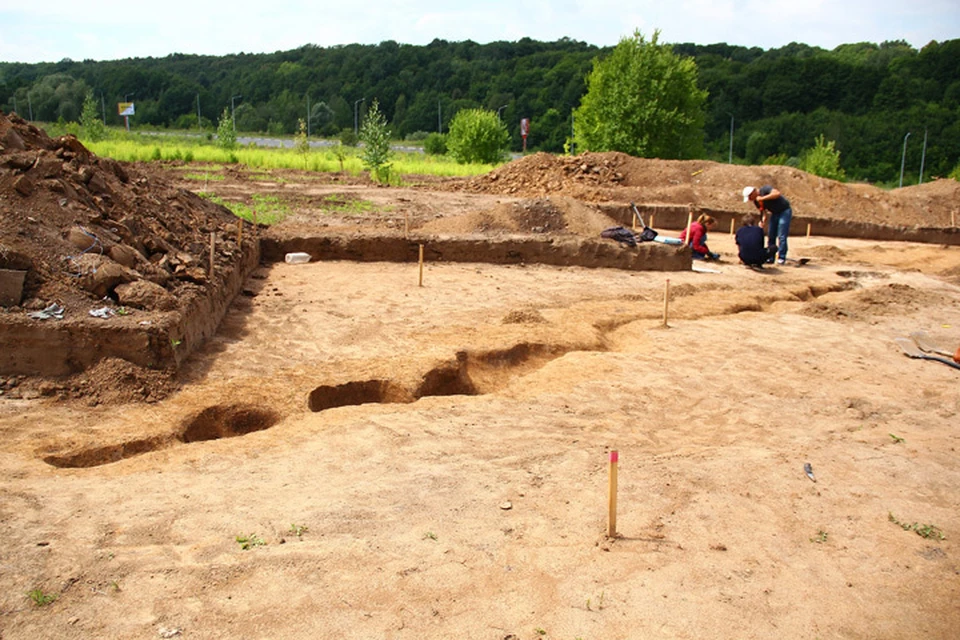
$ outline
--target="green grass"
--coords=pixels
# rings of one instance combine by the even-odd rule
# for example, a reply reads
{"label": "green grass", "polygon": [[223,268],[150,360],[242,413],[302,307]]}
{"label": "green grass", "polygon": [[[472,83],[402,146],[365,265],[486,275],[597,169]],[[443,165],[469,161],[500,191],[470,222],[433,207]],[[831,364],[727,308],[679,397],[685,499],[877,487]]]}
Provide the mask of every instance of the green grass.
{"label": "green grass", "polygon": [[40,607],[48,605],[55,601],[57,598],[56,594],[45,594],[42,589],[36,588],[27,593],[28,596],[36,606]]}
{"label": "green grass", "polygon": [[278,223],[290,213],[289,207],[276,196],[257,194],[252,195],[253,202],[252,206],[239,202],[227,201],[214,194],[199,192],[200,196],[227,208],[236,216],[250,222],[254,221],[254,211],[256,211],[256,223],[270,225]]}
{"label": "green grass", "polygon": [[[334,147],[312,148],[305,156],[294,149],[247,146],[229,150],[222,149],[206,137],[167,135],[163,136],[111,131],[107,139],[96,142],[83,141],[86,146],[97,155],[128,162],[167,162],[208,163],[216,165],[241,164],[253,170],[291,169],[327,173],[343,172],[355,176],[365,173],[358,148],[346,147],[342,166]],[[496,166],[489,164],[460,164],[446,156],[430,156],[417,152],[395,152],[391,158],[391,176],[428,175],[444,177],[466,177],[485,174]]]}

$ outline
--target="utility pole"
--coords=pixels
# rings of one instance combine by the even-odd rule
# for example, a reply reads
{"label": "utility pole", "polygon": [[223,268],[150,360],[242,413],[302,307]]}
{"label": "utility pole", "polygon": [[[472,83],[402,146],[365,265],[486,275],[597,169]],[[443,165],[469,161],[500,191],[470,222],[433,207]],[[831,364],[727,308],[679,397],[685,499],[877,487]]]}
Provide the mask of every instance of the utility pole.
{"label": "utility pole", "polygon": [[918,185],[922,183],[923,175],[924,168],[925,154],[927,143],[927,129],[925,128],[923,147],[920,169],[920,174],[918,182]]}
{"label": "utility pole", "polygon": [[734,117],[731,113],[730,130],[729,152],[728,163],[732,165],[732,151],[733,147],[734,127]]}
{"label": "utility pole", "polygon": [[242,95],[236,95],[231,97],[231,115],[232,121],[233,131],[236,132],[235,118],[234,103],[235,98],[242,98]]}
{"label": "utility pole", "polygon": [[200,104],[200,95],[198,91],[197,98],[197,106],[198,126],[198,130],[202,132],[202,124]]}
{"label": "utility pole", "polygon": [[358,135],[358,105],[365,101],[365,97],[355,101],[354,112],[355,110],[355,134]]}
{"label": "utility pole", "polygon": [[309,93],[306,94],[307,116],[306,122],[307,126],[307,137],[309,138],[310,134],[311,118],[310,106]]}
{"label": "utility pole", "polygon": [[908,132],[907,133],[904,138],[903,147],[901,167],[899,185],[902,189],[903,181],[904,169],[905,159],[905,155],[907,144],[907,140],[912,133]]}

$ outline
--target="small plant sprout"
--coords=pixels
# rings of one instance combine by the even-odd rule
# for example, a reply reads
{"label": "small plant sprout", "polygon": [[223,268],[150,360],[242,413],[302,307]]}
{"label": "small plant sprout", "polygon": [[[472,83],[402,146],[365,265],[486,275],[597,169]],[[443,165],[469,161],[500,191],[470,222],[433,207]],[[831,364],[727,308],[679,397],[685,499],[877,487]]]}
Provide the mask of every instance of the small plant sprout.
{"label": "small plant sprout", "polygon": [[423,535],[423,539],[428,539],[436,541],[438,538],[436,534],[428,531]]}
{"label": "small plant sprout", "polygon": [[176,348],[177,347],[182,343],[182,340],[176,339],[172,339],[171,337],[171,343],[172,347]]}
{"label": "small plant sprout", "polygon": [[904,438],[898,436],[892,433],[887,434],[893,439],[894,444],[898,444],[904,442]]}
{"label": "small plant sprout", "polygon": [[37,588],[28,592],[27,595],[33,602],[38,607],[49,605],[57,599],[57,594],[45,594],[41,588]]}
{"label": "small plant sprout", "polygon": [[303,534],[308,531],[308,527],[304,525],[291,524],[290,528],[290,532],[294,535],[299,539],[302,539]]}
{"label": "small plant sprout", "polygon": [[538,627],[534,629],[535,633],[541,636],[544,636],[548,633],[545,629]]}
{"label": "small plant sprout", "polygon": [[932,524],[907,523],[899,521],[892,513],[888,513],[888,519],[899,526],[906,531],[912,531],[923,538],[927,539],[931,538],[939,540],[946,540],[945,535],[940,528]]}
{"label": "small plant sprout", "polygon": [[247,536],[238,536],[235,538],[236,542],[240,544],[242,550],[249,550],[255,547],[265,546],[266,542],[257,534],[250,534]]}
{"label": "small plant sprout", "polygon": [[826,542],[828,538],[828,533],[822,530],[818,530],[817,535],[811,538],[810,537],[810,541],[818,544],[822,544]]}

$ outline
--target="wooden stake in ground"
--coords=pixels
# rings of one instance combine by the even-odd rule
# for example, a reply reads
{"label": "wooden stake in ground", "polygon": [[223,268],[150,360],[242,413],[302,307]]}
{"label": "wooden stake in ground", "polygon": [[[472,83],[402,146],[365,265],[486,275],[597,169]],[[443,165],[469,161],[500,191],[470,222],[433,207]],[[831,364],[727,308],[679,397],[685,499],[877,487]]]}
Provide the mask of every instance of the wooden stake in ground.
{"label": "wooden stake in ground", "polygon": [[692,210],[688,214],[688,222],[686,228],[686,232],[685,239],[687,245],[692,245],[691,233],[692,219],[693,221],[692,214]]}
{"label": "wooden stake in ground", "polygon": [[607,537],[614,538],[616,535],[617,499],[618,451],[610,451],[609,489],[608,508],[609,512]]}
{"label": "wooden stake in ground", "polygon": [[670,280],[666,279],[664,291],[663,317],[662,322],[663,327],[668,327],[668,312],[669,300]]}
{"label": "wooden stake in ground", "polygon": [[419,286],[423,287],[423,274],[424,252],[424,244],[419,244]]}
{"label": "wooden stake in ground", "polygon": [[730,235],[733,236],[734,236],[734,228],[735,222],[734,218],[731,218],[730,229]]}
{"label": "wooden stake in ground", "polygon": [[209,263],[209,276],[212,280],[214,271],[214,264],[215,242],[215,232],[211,232],[210,235]]}
{"label": "wooden stake in ground", "polygon": [[652,212],[650,215],[650,225],[648,225],[652,228],[655,228],[654,215]]}
{"label": "wooden stake in ground", "polygon": [[811,230],[812,226],[811,223],[808,223],[807,226],[807,232],[806,237],[807,235],[807,241],[809,241],[811,236]]}

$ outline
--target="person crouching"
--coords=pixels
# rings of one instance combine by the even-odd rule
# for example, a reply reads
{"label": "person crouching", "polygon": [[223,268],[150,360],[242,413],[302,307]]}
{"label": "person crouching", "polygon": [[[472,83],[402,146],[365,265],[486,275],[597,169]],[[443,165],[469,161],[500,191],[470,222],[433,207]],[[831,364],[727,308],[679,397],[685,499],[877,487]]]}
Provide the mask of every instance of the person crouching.
{"label": "person crouching", "polygon": [[735,238],[738,249],[738,256],[741,262],[748,266],[762,268],[767,259],[767,253],[764,247],[764,231],[758,224],[757,216],[750,213],[744,216],[741,227],[737,230]]}
{"label": "person crouching", "polygon": [[716,221],[712,216],[705,214],[701,214],[694,223],[693,221],[689,228],[690,237],[688,243],[687,234],[687,229],[683,230],[680,235],[680,240],[690,245],[693,259],[714,260],[718,260],[721,255],[710,251],[707,245],[707,232],[715,227]]}

